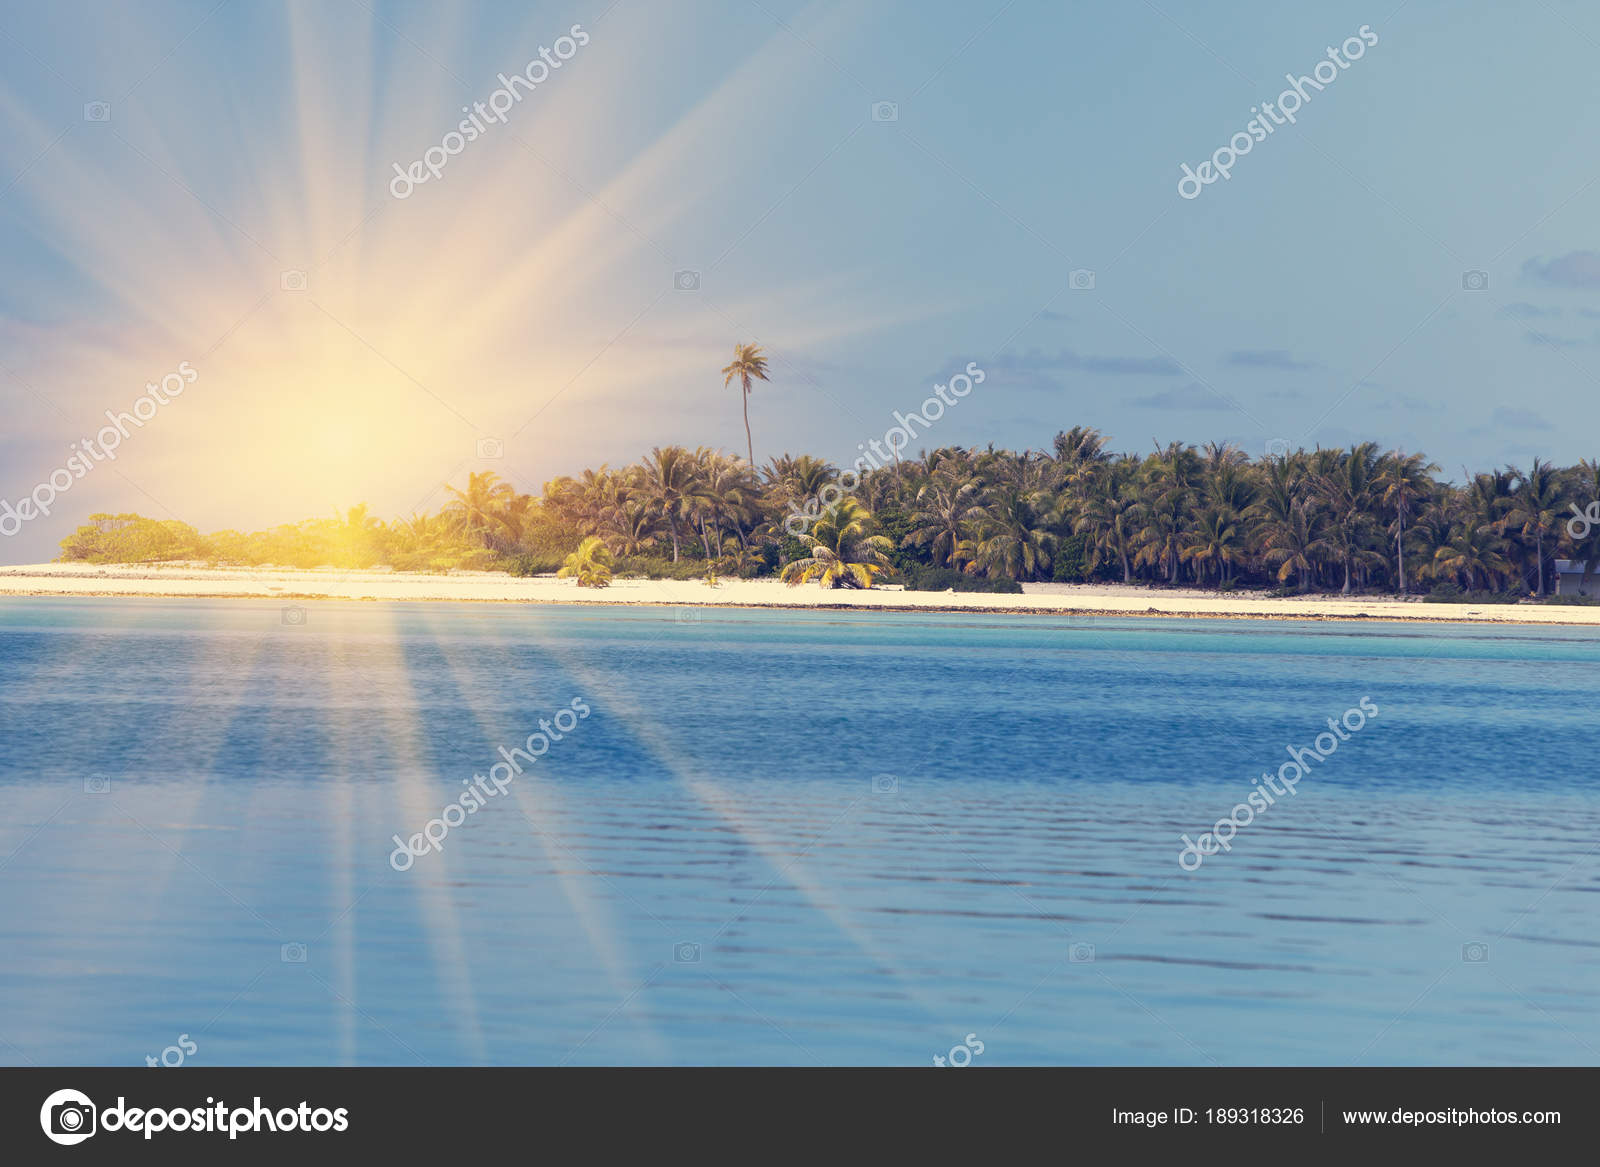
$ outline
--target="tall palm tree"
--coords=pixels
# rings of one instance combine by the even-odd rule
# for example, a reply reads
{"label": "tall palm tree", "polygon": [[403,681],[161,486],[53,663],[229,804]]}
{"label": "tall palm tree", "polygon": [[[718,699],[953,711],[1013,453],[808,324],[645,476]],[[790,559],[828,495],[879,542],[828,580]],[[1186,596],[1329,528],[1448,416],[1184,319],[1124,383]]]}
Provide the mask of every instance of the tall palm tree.
{"label": "tall palm tree", "polygon": [[795,585],[814,580],[826,588],[870,588],[878,576],[893,570],[886,553],[894,548],[892,542],[884,536],[870,533],[871,516],[854,498],[848,497],[839,502],[830,514],[826,514],[801,537],[810,545],[811,555],[786,564],[781,575],[784,582]]}
{"label": "tall palm tree", "polygon": [[1388,528],[1394,537],[1398,592],[1402,597],[1407,594],[1404,555],[1406,524],[1418,505],[1429,497],[1432,486],[1430,475],[1440,469],[1436,464],[1426,463],[1421,454],[1407,455],[1403,451],[1387,454],[1381,459],[1374,482],[1380,503],[1393,511],[1395,518]]}
{"label": "tall palm tree", "polygon": [[767,368],[767,359],[762,353],[762,346],[754,344],[735,344],[734,349],[734,360],[723,369],[726,388],[736,377],[741,381],[744,419],[747,436],[747,453],[750,466],[754,468],[753,447],[748,416],[748,402],[753,380],[768,381]]}
{"label": "tall palm tree", "polygon": [[1314,489],[1328,507],[1331,521],[1327,539],[1343,569],[1342,594],[1350,594],[1352,583],[1352,569],[1359,564],[1370,563],[1376,556],[1366,544],[1373,520],[1374,482],[1378,451],[1377,443],[1368,442],[1355,445],[1341,455],[1331,469],[1314,479]]}
{"label": "tall palm tree", "polygon": [[1502,530],[1514,528],[1525,540],[1531,537],[1535,544],[1537,588],[1536,595],[1541,598],[1545,595],[1544,580],[1544,549],[1546,537],[1558,532],[1558,525],[1562,522],[1563,494],[1562,483],[1550,464],[1535,459],[1526,473],[1517,472],[1517,483],[1510,507],[1502,521]]}

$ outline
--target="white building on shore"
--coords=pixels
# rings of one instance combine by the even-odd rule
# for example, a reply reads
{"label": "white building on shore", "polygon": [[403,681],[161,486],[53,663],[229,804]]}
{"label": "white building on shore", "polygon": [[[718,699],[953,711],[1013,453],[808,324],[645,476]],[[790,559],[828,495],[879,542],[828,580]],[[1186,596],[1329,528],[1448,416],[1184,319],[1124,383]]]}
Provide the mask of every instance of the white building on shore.
{"label": "white building on shore", "polygon": [[1600,568],[1598,568],[1587,589],[1583,587],[1584,579],[1585,562],[1559,559],[1555,563],[1556,584],[1555,593],[1561,595],[1578,595],[1583,594],[1600,595]]}

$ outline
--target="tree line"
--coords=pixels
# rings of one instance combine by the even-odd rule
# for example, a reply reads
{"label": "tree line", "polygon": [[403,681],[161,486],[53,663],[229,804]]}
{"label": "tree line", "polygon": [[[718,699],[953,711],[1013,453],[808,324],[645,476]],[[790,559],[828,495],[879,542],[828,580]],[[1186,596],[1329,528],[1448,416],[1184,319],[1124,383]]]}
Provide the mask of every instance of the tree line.
{"label": "tree line", "polygon": [[523,493],[491,471],[474,472],[439,511],[387,523],[358,506],[340,515],[250,534],[227,531],[203,537],[186,524],[127,515],[98,515],[62,543],[63,560],[169,560],[422,570],[481,569],[531,574],[555,571],[591,536],[620,573],[680,578],[769,575],[839,587],[866,587],[887,579],[918,587],[1014,589],[1025,581],[1111,581],[1214,588],[1263,587],[1296,592],[1460,592],[1546,596],[1558,556],[1600,565],[1600,510],[1600,460],[1561,468],[1542,461],[1472,474],[1461,485],[1442,480],[1426,457],[1367,443],[1252,458],[1233,445],[1169,443],[1146,454],[1113,453],[1097,429],[1076,427],[1057,434],[1050,450],[943,447],[855,473],[806,455],[774,457],[763,466],[710,448],[657,447],[635,464],[556,478],[537,496]]}

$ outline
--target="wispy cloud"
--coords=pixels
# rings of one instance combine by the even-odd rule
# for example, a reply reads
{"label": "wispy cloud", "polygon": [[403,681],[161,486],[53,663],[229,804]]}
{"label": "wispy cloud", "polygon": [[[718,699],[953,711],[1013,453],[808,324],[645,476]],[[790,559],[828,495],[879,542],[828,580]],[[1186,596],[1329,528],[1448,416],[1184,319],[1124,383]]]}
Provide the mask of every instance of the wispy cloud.
{"label": "wispy cloud", "polygon": [[1174,387],[1152,394],[1131,399],[1129,404],[1145,408],[1190,411],[1224,411],[1233,408],[1229,402],[1214,392],[1194,381],[1182,387]]}
{"label": "wispy cloud", "polygon": [[1523,265],[1523,275],[1532,281],[1554,287],[1582,289],[1600,289],[1600,252],[1580,249],[1552,259],[1547,262],[1536,258],[1531,258]]}
{"label": "wispy cloud", "polygon": [[1316,368],[1316,362],[1302,361],[1294,358],[1285,350],[1236,350],[1227,354],[1224,363],[1232,367],[1295,371]]}
{"label": "wispy cloud", "polygon": [[1524,338],[1527,343],[1539,346],[1558,348],[1569,348],[1579,346],[1582,342],[1572,339],[1537,330],[1530,330],[1524,334]]}
{"label": "wispy cloud", "polygon": [[1501,407],[1495,410],[1492,419],[1496,426],[1517,429],[1549,430],[1553,428],[1552,424],[1541,416],[1530,410]]}
{"label": "wispy cloud", "polygon": [[1545,308],[1523,301],[1519,301],[1504,305],[1497,313],[1498,317],[1512,319],[1533,319],[1558,317],[1562,314],[1560,308]]}
{"label": "wispy cloud", "polygon": [[1066,348],[1051,352],[1033,349],[1026,352],[1001,354],[985,363],[986,368],[996,372],[1021,374],[1026,376],[1074,371],[1118,375],[1174,376],[1183,374],[1183,369],[1168,357],[1098,356],[1082,355]]}

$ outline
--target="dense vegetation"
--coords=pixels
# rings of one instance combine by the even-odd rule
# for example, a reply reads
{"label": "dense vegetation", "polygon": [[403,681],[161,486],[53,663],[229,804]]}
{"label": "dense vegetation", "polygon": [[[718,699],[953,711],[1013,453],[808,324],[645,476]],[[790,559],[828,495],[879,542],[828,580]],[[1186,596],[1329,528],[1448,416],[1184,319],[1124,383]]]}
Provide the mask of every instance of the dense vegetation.
{"label": "dense vegetation", "polygon": [[228,530],[204,537],[184,523],[99,514],[62,543],[62,559],[101,562],[192,560],[231,564],[357,567],[388,566],[401,570],[498,569],[525,575],[557,571],[594,536],[575,563],[593,583],[607,573],[681,578],[773,575],[839,587],[866,587],[886,578],[914,587],[1016,590],[1018,580],[1108,580],[1219,588],[1264,587],[1297,590],[1546,595],[1558,555],[1600,564],[1600,525],[1571,520],[1600,509],[1600,461],[1559,469],[1536,459],[1530,466],[1479,473],[1462,486],[1443,482],[1422,455],[1382,451],[1373,443],[1251,460],[1234,446],[1171,444],[1146,455],[1112,454],[1098,431],[1079,427],[1057,435],[1051,452],[942,448],[855,476],[810,456],[776,458],[758,471],[746,460],[704,448],[658,447],[637,464],[556,479],[537,497],[518,492],[491,472],[474,473],[441,512],[385,524],[360,506],[341,516],[247,535]]}

